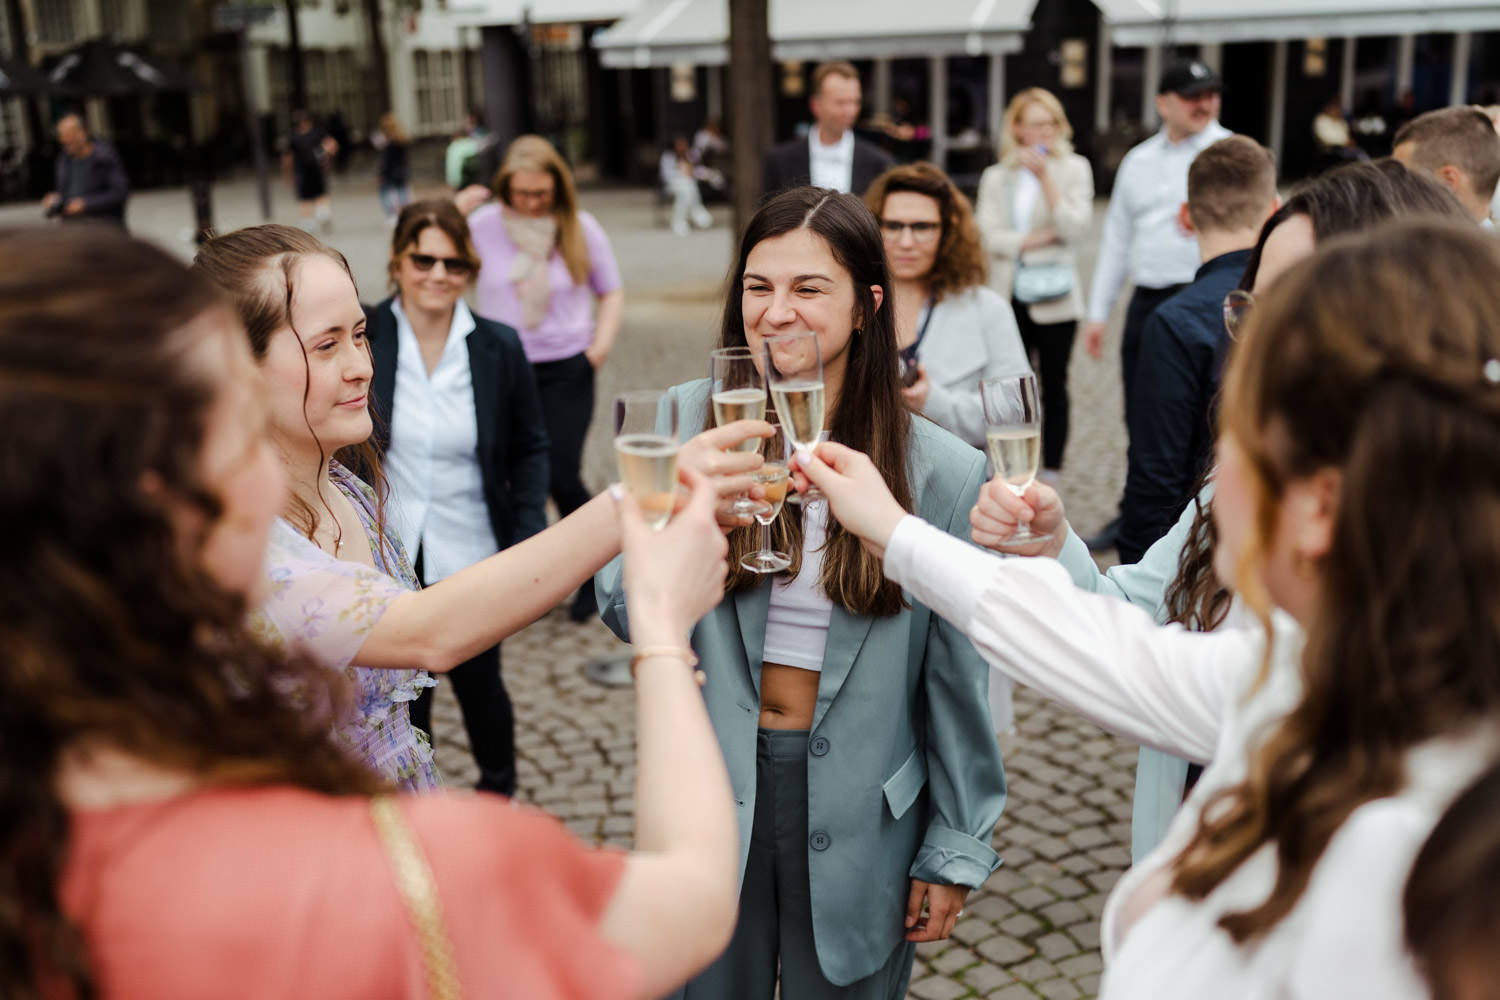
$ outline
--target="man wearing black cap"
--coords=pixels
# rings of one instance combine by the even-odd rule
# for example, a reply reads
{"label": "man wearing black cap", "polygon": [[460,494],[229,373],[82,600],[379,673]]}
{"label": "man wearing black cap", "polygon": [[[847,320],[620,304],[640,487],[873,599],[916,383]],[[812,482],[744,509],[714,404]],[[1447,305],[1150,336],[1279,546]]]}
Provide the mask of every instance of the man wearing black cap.
{"label": "man wearing black cap", "polygon": [[[1106,321],[1127,275],[1135,286],[1125,319],[1121,350],[1122,372],[1127,423],[1130,415],[1140,332],[1151,310],[1192,280],[1200,262],[1196,239],[1178,223],[1179,209],[1186,200],[1188,169],[1199,152],[1231,133],[1217,122],[1223,81],[1201,61],[1175,63],[1162,74],[1155,105],[1162,124],[1159,132],[1127,152],[1117,173],[1094,272],[1084,336],[1086,348],[1095,359],[1101,358]],[[1089,541],[1091,548],[1112,548],[1118,519]]]}

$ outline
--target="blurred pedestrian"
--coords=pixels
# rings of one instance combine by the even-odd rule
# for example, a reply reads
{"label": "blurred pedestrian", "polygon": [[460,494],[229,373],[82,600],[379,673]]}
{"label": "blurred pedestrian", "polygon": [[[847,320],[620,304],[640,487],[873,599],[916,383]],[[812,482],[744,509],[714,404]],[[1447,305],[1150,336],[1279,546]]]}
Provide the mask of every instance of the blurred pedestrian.
{"label": "blurred pedestrian", "polygon": [[[1121,371],[1126,419],[1129,423],[1140,332],[1150,312],[1191,280],[1199,264],[1197,243],[1178,223],[1179,210],[1186,197],[1188,167],[1201,150],[1232,133],[1217,122],[1223,84],[1217,73],[1198,60],[1170,65],[1160,77],[1155,107],[1163,125],[1157,133],[1128,152],[1117,171],[1092,279],[1084,338],[1088,354],[1101,359],[1106,322],[1127,276],[1135,286],[1125,318],[1121,347]],[[1118,516],[1088,542],[1093,549],[1112,548],[1117,540]]]}
{"label": "blurred pedestrian", "polygon": [[812,75],[810,107],[815,122],[805,138],[795,138],[766,152],[763,182],[763,198],[767,199],[786,189],[806,185],[862,195],[877,175],[895,164],[893,158],[878,146],[856,136],[854,129],[861,113],[862,89],[859,74],[853,65],[846,62],[830,62],[819,65]]}
{"label": "blurred pedestrian", "polygon": [[400,213],[411,201],[409,153],[410,140],[405,130],[393,112],[387,112],[382,117],[371,142],[379,152],[377,172],[378,193],[382,207],[388,221],[394,225]]}
{"label": "blurred pedestrian", "polygon": [[991,268],[990,286],[1011,302],[1025,348],[1038,370],[1042,400],[1042,478],[1055,483],[1064,457],[1071,419],[1067,376],[1078,320],[1084,313],[1084,299],[1076,262],[1076,250],[1085,237],[1092,217],[1094,185],[1091,165],[1071,147],[1072,129],[1059,99],[1042,88],[1028,88],[1013,97],[1005,112],[1000,162],[985,169],[979,181],[976,214]]}
{"label": "blurred pedestrian", "polygon": [[714,520],[715,490],[689,472],[692,499],[662,532],[649,531],[631,500],[605,501],[601,534],[623,539],[636,647],[635,851],[600,850],[577,840],[553,817],[489,795],[403,795],[337,751],[327,721],[347,697],[341,676],[296,646],[272,645],[245,622],[245,609],[265,599],[265,546],[286,491],[242,327],[215,290],[158,247],[111,232],[35,228],[0,243],[0,466],[0,509],[26,530],[7,532],[0,626],[8,647],[0,681],[0,884],[0,997],[291,997],[412,999],[463,996],[635,1000],[673,990],[721,952],[734,928],[736,839],[732,789],[689,664],[686,633],[723,592],[725,541]]}
{"label": "blurred pedestrian", "polygon": [[306,225],[315,218],[320,231],[326,233],[332,230],[331,202],[328,195],[327,174],[330,161],[340,148],[335,140],[316,125],[313,117],[306,109],[293,112],[293,126],[283,156],[283,167],[298,202],[299,215]]}
{"label": "blurred pedestrian", "polygon": [[671,227],[676,235],[683,236],[689,233],[689,223],[699,228],[709,228],[714,219],[704,206],[699,186],[698,167],[693,150],[685,137],[679,136],[674,140],[673,148],[663,153],[660,162],[660,181],[673,200]]}
{"label": "blurred pedestrian", "polygon": [[[535,378],[514,328],[473,316],[461,297],[479,269],[466,222],[451,201],[436,199],[411,204],[402,212],[392,242],[388,275],[396,293],[368,311],[367,334],[375,370],[370,391],[376,433],[374,439],[391,486],[391,519],[424,588],[545,529],[548,486],[548,445]],[[501,675],[500,647],[497,643],[448,670],[479,772],[479,789],[514,795],[516,788],[513,708]],[[411,706],[412,724],[432,735],[430,687]]]}
{"label": "blurred pedestrian", "polygon": [[117,152],[109,143],[91,136],[80,115],[67,113],[57,122],[56,133],[61,152],[56,161],[55,188],[43,198],[43,209],[48,217],[57,217],[67,222],[86,221],[105,221],[124,226],[126,204],[129,194],[129,181]]}
{"label": "blurred pedestrian", "polygon": [[1336,93],[1331,96],[1313,120],[1312,130],[1316,143],[1328,166],[1368,158],[1355,141],[1343,107],[1342,95]]}
{"label": "blurred pedestrian", "polygon": [[[596,373],[613,349],[623,315],[624,295],[618,267],[606,233],[596,219],[580,207],[572,173],[555,148],[542,137],[521,136],[510,145],[491,186],[498,200],[476,209],[467,221],[483,267],[477,285],[478,314],[516,328],[536,374],[550,445],[550,494],[564,517],[590,499],[581,477],[581,456],[593,410]],[[570,612],[576,622],[595,613],[594,588],[586,583],[578,592]]]}

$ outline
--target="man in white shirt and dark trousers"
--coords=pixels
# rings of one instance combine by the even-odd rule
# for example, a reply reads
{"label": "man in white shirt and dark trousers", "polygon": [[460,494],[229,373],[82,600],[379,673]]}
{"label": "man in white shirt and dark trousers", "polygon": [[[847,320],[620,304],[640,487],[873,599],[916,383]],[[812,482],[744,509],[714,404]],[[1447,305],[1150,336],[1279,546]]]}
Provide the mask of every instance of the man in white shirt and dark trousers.
{"label": "man in white shirt and dark trousers", "polygon": [[879,147],[855,136],[853,128],[859,117],[862,104],[862,89],[857,69],[846,61],[821,64],[813,73],[810,106],[815,121],[806,138],[794,139],[774,147],[767,153],[763,178],[763,201],[784,190],[809,184],[861,196],[877,176],[896,163],[891,156]]}
{"label": "man in white shirt and dark trousers", "polygon": [[[1135,286],[1125,318],[1121,349],[1122,377],[1127,424],[1131,413],[1133,382],[1141,329],[1154,308],[1192,281],[1200,263],[1196,238],[1178,223],[1179,208],[1186,201],[1189,166],[1201,150],[1232,133],[1217,122],[1221,101],[1222,80],[1214,71],[1199,61],[1170,65],[1161,77],[1155,106],[1163,124],[1159,132],[1127,152],[1117,173],[1099,248],[1084,331],[1085,346],[1093,358],[1100,359],[1107,318],[1127,276]],[[1113,548],[1118,517],[1088,542],[1091,548]]]}

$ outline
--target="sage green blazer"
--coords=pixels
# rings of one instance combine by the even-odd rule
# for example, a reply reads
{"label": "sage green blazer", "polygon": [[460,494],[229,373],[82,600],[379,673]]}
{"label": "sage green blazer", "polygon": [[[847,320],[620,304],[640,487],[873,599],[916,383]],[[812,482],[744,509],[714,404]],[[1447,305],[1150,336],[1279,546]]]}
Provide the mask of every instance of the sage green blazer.
{"label": "sage green blazer", "polygon": [[[908,596],[909,608],[891,617],[873,618],[833,608],[808,745],[809,870],[816,950],[822,971],[833,984],[846,985],[876,972],[903,938],[910,879],[978,887],[1001,862],[989,842],[1007,797],[1004,771],[987,701],[990,668],[962,633]],[[739,817],[740,874],[743,879],[754,813],[762,651],[772,577],[730,596],[695,626],[691,642],[709,678],[703,693],[728,766]],[[982,454],[921,417],[912,418],[911,477],[917,514],[960,538],[969,538],[968,515],[986,475]],[[599,571],[596,586],[602,618],[618,636],[629,639],[619,559]],[[675,387],[684,439],[703,426],[707,403],[707,379]]]}

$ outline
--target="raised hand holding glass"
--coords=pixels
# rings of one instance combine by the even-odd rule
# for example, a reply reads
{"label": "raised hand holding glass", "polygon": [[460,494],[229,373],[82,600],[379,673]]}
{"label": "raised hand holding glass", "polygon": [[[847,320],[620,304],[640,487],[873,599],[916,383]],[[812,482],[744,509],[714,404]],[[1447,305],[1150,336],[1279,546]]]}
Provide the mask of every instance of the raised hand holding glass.
{"label": "raised hand holding glass", "polygon": [[675,396],[662,390],[625,392],[615,398],[613,408],[614,444],[620,481],[640,506],[647,524],[654,530],[660,530],[668,523],[676,503],[678,439],[678,410]]}
{"label": "raised hand holding glass", "polygon": [[[1029,373],[986,378],[980,381],[981,400],[985,416],[987,447],[997,476],[1017,496],[1022,496],[1035,478],[1040,460],[1041,415],[1036,377]],[[1004,543],[1018,545],[1046,541],[1051,535],[1034,533],[1023,522]]]}

